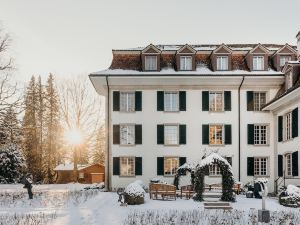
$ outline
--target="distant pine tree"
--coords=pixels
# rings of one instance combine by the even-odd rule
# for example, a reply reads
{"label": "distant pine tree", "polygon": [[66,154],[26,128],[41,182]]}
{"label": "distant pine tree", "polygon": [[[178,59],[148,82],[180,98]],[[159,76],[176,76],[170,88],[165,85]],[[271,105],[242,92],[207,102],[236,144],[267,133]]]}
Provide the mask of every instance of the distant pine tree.
{"label": "distant pine tree", "polygon": [[4,113],[0,117],[0,146],[2,145],[6,145],[10,143],[16,144],[20,147],[21,141],[21,127],[20,122],[17,117],[17,113],[15,111],[13,107],[8,107],[10,108],[5,109]]}

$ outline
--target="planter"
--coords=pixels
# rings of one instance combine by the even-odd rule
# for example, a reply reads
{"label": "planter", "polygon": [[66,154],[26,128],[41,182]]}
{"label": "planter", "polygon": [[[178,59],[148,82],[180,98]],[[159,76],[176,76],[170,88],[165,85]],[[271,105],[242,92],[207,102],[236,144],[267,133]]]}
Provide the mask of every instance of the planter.
{"label": "planter", "polygon": [[132,196],[125,193],[125,202],[129,205],[136,205],[143,204],[144,202],[144,197],[138,196]]}
{"label": "planter", "polygon": [[253,192],[249,191],[246,193],[246,198],[253,198]]}

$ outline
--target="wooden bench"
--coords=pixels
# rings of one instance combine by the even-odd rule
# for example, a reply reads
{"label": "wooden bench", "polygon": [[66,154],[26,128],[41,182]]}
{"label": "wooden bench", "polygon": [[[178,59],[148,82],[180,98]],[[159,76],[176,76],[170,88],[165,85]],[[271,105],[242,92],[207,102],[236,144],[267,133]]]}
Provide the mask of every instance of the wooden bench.
{"label": "wooden bench", "polygon": [[194,185],[188,185],[184,186],[181,186],[181,199],[184,194],[188,200],[189,199],[190,199],[194,193],[193,186]]}
{"label": "wooden bench", "polygon": [[150,183],[149,186],[149,191],[150,199],[158,199],[159,195],[163,200],[168,199],[171,197],[175,199],[176,201],[176,186],[167,184],[157,183]]}
{"label": "wooden bench", "polygon": [[[222,190],[222,184],[209,184],[211,185],[205,184],[205,190],[210,190],[208,191],[215,190]],[[232,189],[236,194],[240,194],[240,189],[241,185],[237,183],[235,184],[234,184]]]}

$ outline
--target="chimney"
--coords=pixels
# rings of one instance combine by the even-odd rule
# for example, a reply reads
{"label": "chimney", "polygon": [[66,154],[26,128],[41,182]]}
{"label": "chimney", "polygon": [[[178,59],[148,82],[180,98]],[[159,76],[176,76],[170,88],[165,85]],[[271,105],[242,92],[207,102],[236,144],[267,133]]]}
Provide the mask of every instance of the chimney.
{"label": "chimney", "polygon": [[296,36],[297,40],[297,46],[298,58],[300,55],[300,30]]}

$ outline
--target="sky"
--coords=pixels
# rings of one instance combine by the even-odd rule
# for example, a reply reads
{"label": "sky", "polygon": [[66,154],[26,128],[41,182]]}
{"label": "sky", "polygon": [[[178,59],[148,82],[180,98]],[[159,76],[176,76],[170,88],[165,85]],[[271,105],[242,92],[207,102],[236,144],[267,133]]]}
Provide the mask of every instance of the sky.
{"label": "sky", "polygon": [[12,37],[11,52],[16,64],[16,80],[27,82],[32,75],[41,75],[44,79],[49,73],[53,73],[56,77],[63,78],[80,75],[85,77],[90,73],[108,68],[111,62],[112,56],[111,50],[115,49],[146,46],[150,43],[157,44],[187,44],[254,43],[274,43],[283,44],[288,43],[296,45],[296,35],[300,29],[300,0],[294,0],[198,0],[109,0],[105,1],[99,0],[51,0],[46,1],[36,0],[0,0],[0,25]]}

